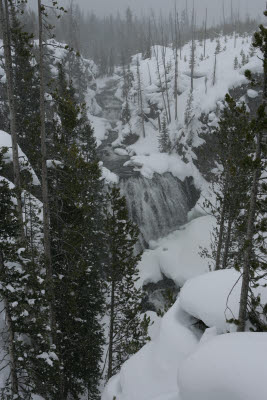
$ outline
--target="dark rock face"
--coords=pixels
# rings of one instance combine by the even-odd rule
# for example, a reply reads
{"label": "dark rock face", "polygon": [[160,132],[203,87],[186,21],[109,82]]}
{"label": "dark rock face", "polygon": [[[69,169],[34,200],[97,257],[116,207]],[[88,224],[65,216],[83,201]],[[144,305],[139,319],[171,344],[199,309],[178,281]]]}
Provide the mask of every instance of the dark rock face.
{"label": "dark rock face", "polygon": [[170,279],[165,276],[163,276],[162,280],[156,283],[149,283],[143,287],[144,295],[142,305],[143,312],[150,311],[164,313],[165,310],[169,308],[176,299],[180,290],[176,285],[173,280]]}

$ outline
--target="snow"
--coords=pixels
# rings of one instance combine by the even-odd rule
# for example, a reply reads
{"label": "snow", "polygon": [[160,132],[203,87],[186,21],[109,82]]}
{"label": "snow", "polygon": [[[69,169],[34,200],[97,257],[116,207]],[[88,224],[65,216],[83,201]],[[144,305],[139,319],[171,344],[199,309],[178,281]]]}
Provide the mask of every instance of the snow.
{"label": "snow", "polygon": [[210,237],[215,221],[213,217],[209,216],[202,216],[190,222],[186,225],[166,237],[150,243],[150,249],[145,251],[138,266],[140,279],[136,282],[139,287],[151,282],[155,283],[161,280],[164,275],[174,281],[178,287],[182,287],[187,280],[199,275],[204,274],[208,271],[207,261],[200,256],[201,247],[208,247],[210,243]]}
{"label": "snow", "polygon": [[[240,273],[233,269],[226,269],[212,272],[196,277],[191,280],[187,281],[181,290],[180,297],[181,307],[189,314],[202,321],[209,327],[216,327],[219,334],[236,330],[236,326],[227,322],[227,320],[234,319],[238,319],[239,307],[241,288],[241,277]],[[267,291],[263,288],[257,288],[256,294],[260,293],[263,304],[267,303]]]}
{"label": "snow", "polygon": [[114,151],[115,154],[122,156],[128,156],[128,154],[127,150],[120,148],[115,148]]}
{"label": "snow", "polygon": [[250,88],[247,92],[248,97],[252,99],[256,98],[259,95],[257,91],[251,89]]}
{"label": "snow", "polygon": [[[12,144],[11,135],[1,130],[0,131],[0,150],[3,148],[7,148],[7,151],[4,156],[4,160],[7,164],[12,162]],[[29,164],[29,162],[27,156],[23,152],[19,146],[18,147],[18,151],[20,166],[21,170],[27,170],[31,173],[33,186],[34,185],[40,185],[40,182],[32,167]]]}
{"label": "snow", "polygon": [[190,355],[179,370],[178,377],[178,382],[181,400],[266,400],[267,396],[267,387],[266,383],[267,371],[266,355],[267,353],[267,333],[231,333],[218,336],[200,344],[196,352]]}
{"label": "snow", "polygon": [[177,379],[177,374],[178,366],[196,349],[197,343],[197,339],[194,333],[188,328],[192,323],[192,319],[186,315],[181,309],[178,300],[174,305],[165,315],[161,321],[156,337],[133,356],[124,364],[119,374],[112,378],[107,385],[102,396],[102,400],[113,400],[114,396],[118,400],[156,400],[154,399],[166,400],[177,399],[178,394]]}
{"label": "snow", "polygon": [[106,184],[118,184],[119,182],[119,178],[116,174],[112,172],[108,169],[105,167],[104,167],[102,162],[99,163],[102,173],[102,177],[104,180]]}

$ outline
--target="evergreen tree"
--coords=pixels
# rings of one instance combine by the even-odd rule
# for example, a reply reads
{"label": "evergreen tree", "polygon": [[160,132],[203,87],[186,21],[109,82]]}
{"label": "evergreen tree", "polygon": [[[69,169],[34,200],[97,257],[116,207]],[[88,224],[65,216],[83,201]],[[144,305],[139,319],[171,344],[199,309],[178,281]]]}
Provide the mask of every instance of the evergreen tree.
{"label": "evergreen tree", "polygon": [[56,129],[58,138],[55,145],[56,162],[50,172],[51,212],[52,260],[54,274],[55,290],[55,311],[57,331],[57,346],[61,368],[61,382],[58,394],[59,398],[66,399],[69,395],[77,399],[79,395],[87,393],[88,399],[98,399],[98,389],[100,374],[100,362],[102,355],[103,335],[100,317],[103,310],[102,275],[102,217],[101,212],[103,203],[101,173],[96,156],[96,145],[92,129],[84,113],[76,104],[74,92],[71,87],[67,85],[63,69],[59,65],[59,87],[54,96],[57,114],[55,121],[59,121]]}
{"label": "evergreen tree", "polygon": [[237,70],[239,66],[238,59],[239,58],[235,57],[234,62],[234,69]]}
{"label": "evergreen tree", "polygon": [[159,138],[159,148],[160,152],[164,153],[168,153],[171,152],[172,146],[172,144],[170,140],[169,133],[167,125],[166,117],[164,116],[162,120],[161,131]]}
{"label": "evergreen tree", "polygon": [[142,294],[140,289],[136,289],[135,283],[138,278],[137,264],[140,259],[140,254],[135,255],[135,246],[138,240],[139,231],[137,227],[129,220],[125,197],[121,197],[118,188],[113,187],[107,194],[107,207],[105,213],[105,227],[107,246],[107,259],[105,273],[107,284],[107,298],[108,300],[107,309],[109,321],[108,354],[108,366],[107,377],[108,379],[119,371],[120,367],[129,357],[140,349],[145,343],[147,339],[147,328],[149,320],[145,318],[142,321],[141,314],[141,304]]}
{"label": "evergreen tree", "polygon": [[[2,399],[32,399],[33,394],[39,394],[49,398],[55,394],[57,382],[57,367],[58,359],[49,341],[49,331],[48,304],[46,296],[46,287],[43,265],[43,255],[39,243],[39,247],[32,243],[31,249],[22,249],[19,242],[19,225],[14,200],[14,190],[10,188],[10,181],[0,178],[0,290],[1,300],[3,298],[6,326],[1,333],[4,350],[7,354],[1,362],[1,369],[10,368],[10,373],[1,392]],[[3,159],[4,150],[0,154],[0,174],[4,168]]]}

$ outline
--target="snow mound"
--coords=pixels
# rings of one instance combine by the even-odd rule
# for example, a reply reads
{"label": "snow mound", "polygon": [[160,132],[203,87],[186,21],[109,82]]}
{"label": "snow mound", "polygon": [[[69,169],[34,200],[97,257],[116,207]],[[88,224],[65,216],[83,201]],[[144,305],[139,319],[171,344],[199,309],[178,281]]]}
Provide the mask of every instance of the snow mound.
{"label": "snow mound", "polygon": [[185,361],[179,371],[178,378],[181,400],[267,400],[267,387],[266,383],[267,371],[266,355],[267,351],[267,333],[230,333],[216,337],[199,346],[198,350]]}
{"label": "snow mound", "polygon": [[[187,313],[202,321],[208,326],[217,328],[218,333],[225,333],[228,331],[236,331],[236,326],[227,322],[227,320],[234,319],[238,319],[239,307],[241,288],[241,277],[240,273],[233,269],[228,269],[213,272],[199,276],[187,282],[182,289],[180,295],[181,306]],[[267,303],[267,293],[266,289],[259,287],[256,294],[261,294],[261,297],[263,304]]]}
{"label": "snow mound", "polygon": [[215,221],[213,217],[209,216],[202,216],[192,221],[177,231],[160,240],[151,243],[150,245],[153,249],[145,251],[139,264],[139,274],[140,278],[137,282],[138,286],[142,286],[150,282],[155,283],[162,279],[163,275],[173,280],[180,288],[187,280],[199,275],[204,274],[209,270],[205,259],[201,258],[200,253],[200,247],[205,247],[209,246],[210,240],[210,235]]}
{"label": "snow mound", "polygon": [[114,151],[115,154],[122,156],[128,156],[128,153],[125,149],[121,148],[115,148]]}
{"label": "snow mound", "polygon": [[247,94],[249,98],[253,99],[257,97],[258,97],[259,93],[257,91],[250,89],[248,91],[247,89]]}
{"label": "snow mound", "polygon": [[[4,160],[7,164],[12,162],[12,154],[13,156],[12,148],[12,144],[11,135],[1,130],[0,131],[0,151],[2,147],[3,148],[7,148],[7,152],[5,153]],[[30,165],[27,157],[18,145],[18,151],[20,166],[21,170],[25,170],[28,169],[32,177],[32,181],[33,185],[40,185],[40,182],[32,167]]]}
{"label": "snow mound", "polygon": [[196,349],[197,343],[196,337],[188,327],[192,324],[192,320],[180,308],[178,300],[173,307],[166,313],[161,322],[157,336],[124,364],[119,374],[112,378],[107,385],[102,396],[102,400],[113,400],[114,396],[118,400],[150,400],[154,399],[167,400],[173,400],[178,398],[177,375],[178,368],[185,359]]}

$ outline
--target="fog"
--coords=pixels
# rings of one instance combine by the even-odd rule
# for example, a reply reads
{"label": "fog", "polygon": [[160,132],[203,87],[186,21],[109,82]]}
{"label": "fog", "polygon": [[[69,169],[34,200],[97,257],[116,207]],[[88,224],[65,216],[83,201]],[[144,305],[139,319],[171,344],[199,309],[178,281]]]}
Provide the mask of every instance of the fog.
{"label": "fog", "polygon": [[[159,12],[168,13],[173,9],[175,0],[72,0],[77,4],[86,12],[93,12],[100,16],[104,16],[117,13],[124,14],[126,9],[129,6],[137,15],[149,13],[151,9],[158,14]],[[202,19],[207,6],[209,10],[210,23],[222,21],[222,8],[223,0],[195,0],[195,5],[197,12],[198,19]],[[237,13],[239,8],[240,14],[244,17],[247,13],[251,16],[256,16],[261,15],[266,3],[265,0],[232,0],[233,8],[234,12]],[[231,0],[224,0],[225,14],[229,16],[231,8]],[[184,8],[187,0],[177,0],[177,7]],[[58,0],[60,5],[68,7],[70,0]],[[188,9],[192,9],[193,0],[188,0]],[[30,0],[29,2],[32,7],[37,0]]]}

